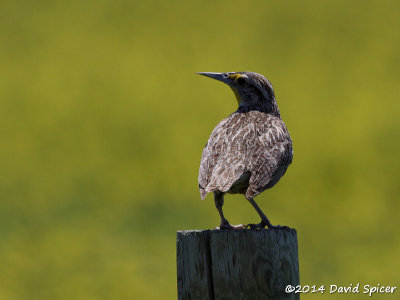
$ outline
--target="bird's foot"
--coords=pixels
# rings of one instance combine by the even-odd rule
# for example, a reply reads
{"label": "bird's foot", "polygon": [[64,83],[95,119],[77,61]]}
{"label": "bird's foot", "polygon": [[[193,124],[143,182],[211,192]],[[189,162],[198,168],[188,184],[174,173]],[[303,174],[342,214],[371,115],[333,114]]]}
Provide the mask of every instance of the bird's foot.
{"label": "bird's foot", "polygon": [[290,227],[286,226],[276,225],[277,226],[271,225],[267,227],[269,228],[267,229],[271,229],[286,230],[290,230]]}
{"label": "bird's foot", "polygon": [[244,227],[247,229],[261,229],[265,228],[266,225],[261,223],[257,224],[248,224]]}
{"label": "bird's foot", "polygon": [[230,225],[230,228],[233,229],[243,229],[246,227],[242,224],[237,224],[239,225]]}
{"label": "bird's foot", "polygon": [[258,224],[249,224],[244,227],[247,229],[265,229],[263,228],[268,227],[268,229],[274,229],[285,230],[289,230],[291,229],[287,226],[283,226],[279,225],[273,226],[275,225],[264,223],[266,222],[262,222]]}
{"label": "bird's foot", "polygon": [[230,222],[224,222],[223,224],[222,222],[220,226],[215,228],[217,230],[223,230],[240,229],[245,229],[245,226],[241,224],[237,225],[232,225],[228,223]]}

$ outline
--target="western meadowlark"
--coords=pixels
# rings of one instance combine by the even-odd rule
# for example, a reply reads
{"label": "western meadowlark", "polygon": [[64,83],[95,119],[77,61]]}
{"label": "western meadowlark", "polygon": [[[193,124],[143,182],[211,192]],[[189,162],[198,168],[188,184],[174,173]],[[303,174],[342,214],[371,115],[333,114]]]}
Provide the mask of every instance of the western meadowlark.
{"label": "western meadowlark", "polygon": [[[203,200],[209,192],[213,192],[216,207],[221,217],[220,229],[237,229],[247,227],[254,229],[259,228],[288,228],[284,226],[273,226],[253,199],[258,194],[274,186],[285,173],[293,158],[292,142],[288,131],[284,123],[281,119],[274,92],[271,83],[262,75],[251,72],[232,72],[228,73],[197,73],[224,82],[233,90],[238,102],[238,109],[218,124],[212,132],[202,154],[198,180],[201,197]],[[261,218],[261,223],[257,224],[239,225],[231,225],[224,216],[222,209],[225,193],[243,194],[256,210]]]}

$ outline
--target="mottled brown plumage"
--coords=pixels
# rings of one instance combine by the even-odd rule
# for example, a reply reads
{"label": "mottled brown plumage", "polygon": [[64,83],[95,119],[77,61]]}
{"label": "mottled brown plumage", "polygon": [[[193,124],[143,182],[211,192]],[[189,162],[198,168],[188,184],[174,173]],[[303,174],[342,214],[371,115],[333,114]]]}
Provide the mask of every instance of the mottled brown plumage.
{"label": "mottled brown plumage", "polygon": [[274,228],[253,199],[257,195],[266,189],[270,188],[276,184],[286,171],[287,167],[292,161],[292,142],[288,131],[281,118],[271,83],[260,74],[249,72],[233,72],[231,73],[199,73],[201,74],[227,83],[235,93],[239,104],[238,110],[222,121],[215,127],[203,151],[199,173],[199,187],[202,200],[209,192],[213,192],[216,205],[221,217],[221,223],[220,228],[243,228],[230,225],[222,213],[223,197],[225,193],[237,193],[244,194],[260,215],[262,220],[260,224],[250,224],[250,228],[262,228],[266,226]]}

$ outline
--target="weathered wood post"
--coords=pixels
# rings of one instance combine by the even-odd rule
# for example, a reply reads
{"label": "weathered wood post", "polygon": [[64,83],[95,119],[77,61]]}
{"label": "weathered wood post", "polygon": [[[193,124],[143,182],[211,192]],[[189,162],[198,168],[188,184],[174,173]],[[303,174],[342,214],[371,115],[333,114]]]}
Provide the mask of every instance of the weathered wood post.
{"label": "weathered wood post", "polygon": [[229,299],[236,300],[299,299],[299,294],[285,292],[285,288],[289,284],[293,286],[299,285],[299,271],[297,233],[295,229],[285,230],[216,230],[194,231],[177,231],[177,272],[178,300],[216,300]]}

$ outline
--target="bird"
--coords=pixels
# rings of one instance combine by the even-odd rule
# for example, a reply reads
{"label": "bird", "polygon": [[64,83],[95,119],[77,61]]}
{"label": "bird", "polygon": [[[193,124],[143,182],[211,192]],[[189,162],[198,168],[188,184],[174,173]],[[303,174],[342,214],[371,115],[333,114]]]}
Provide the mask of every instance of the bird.
{"label": "bird", "polygon": [[[238,109],[217,124],[212,132],[203,150],[200,164],[198,181],[201,198],[203,201],[207,194],[213,192],[215,204],[221,219],[220,226],[215,229],[262,229],[266,227],[270,229],[290,228],[286,226],[273,225],[254,200],[257,195],[275,185],[285,173],[293,158],[293,152],[292,141],[288,130],[281,117],[272,85],[263,75],[247,71],[245,72],[230,72],[224,73],[202,72],[198,74],[220,81],[228,85],[233,91],[238,104]],[[243,194],[257,212],[261,219],[260,224],[231,225],[224,215],[222,209],[225,193],[236,194]]]}

